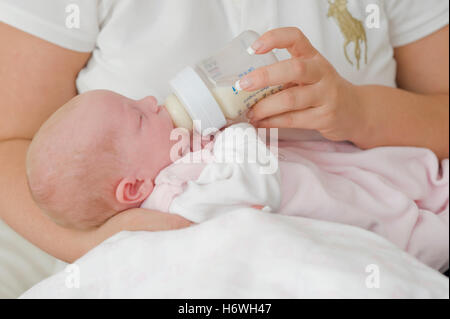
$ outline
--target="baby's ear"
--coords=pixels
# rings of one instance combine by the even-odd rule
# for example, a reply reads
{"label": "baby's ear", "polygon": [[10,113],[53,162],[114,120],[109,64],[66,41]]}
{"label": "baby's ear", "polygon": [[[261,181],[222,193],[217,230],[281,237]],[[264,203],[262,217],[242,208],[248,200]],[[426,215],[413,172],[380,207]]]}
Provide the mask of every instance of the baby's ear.
{"label": "baby's ear", "polygon": [[153,190],[154,186],[152,179],[138,179],[124,178],[119,184],[116,189],[116,199],[119,203],[126,204],[136,204],[142,202],[150,195]]}

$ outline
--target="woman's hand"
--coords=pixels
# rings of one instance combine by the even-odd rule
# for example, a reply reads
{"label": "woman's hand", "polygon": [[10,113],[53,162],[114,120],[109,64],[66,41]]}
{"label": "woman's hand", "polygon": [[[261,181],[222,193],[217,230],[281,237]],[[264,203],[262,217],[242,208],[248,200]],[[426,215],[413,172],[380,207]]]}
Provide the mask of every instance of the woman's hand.
{"label": "woman's hand", "polygon": [[339,75],[334,68],[312,45],[302,32],[296,28],[279,28],[266,33],[251,46],[257,54],[264,54],[276,48],[281,49],[286,48],[293,58],[275,64],[255,70],[240,81],[241,88],[247,91],[254,91],[269,86],[284,85],[284,90],[266,98],[257,103],[249,113],[248,117],[255,126],[269,128],[297,128],[317,130],[326,138],[337,141],[352,140],[354,136],[364,128],[364,112],[354,100],[354,86]]}
{"label": "woman's hand", "polygon": [[166,231],[186,228],[192,225],[193,223],[177,215],[155,211],[139,208],[135,209],[132,209],[118,214],[109,219],[106,223],[93,231],[90,241],[88,244],[87,251],[95,247],[102,242],[112,236],[122,231]]}

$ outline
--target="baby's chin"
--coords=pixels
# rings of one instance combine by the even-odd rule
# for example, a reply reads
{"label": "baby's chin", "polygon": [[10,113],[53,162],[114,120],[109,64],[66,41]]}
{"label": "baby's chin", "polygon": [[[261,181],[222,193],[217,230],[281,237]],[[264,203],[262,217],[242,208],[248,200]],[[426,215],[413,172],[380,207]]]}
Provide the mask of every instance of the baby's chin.
{"label": "baby's chin", "polygon": [[77,229],[76,225],[74,225],[62,216],[60,216],[57,214],[46,211],[44,211],[49,218],[57,225],[67,229],[73,229],[73,230]]}

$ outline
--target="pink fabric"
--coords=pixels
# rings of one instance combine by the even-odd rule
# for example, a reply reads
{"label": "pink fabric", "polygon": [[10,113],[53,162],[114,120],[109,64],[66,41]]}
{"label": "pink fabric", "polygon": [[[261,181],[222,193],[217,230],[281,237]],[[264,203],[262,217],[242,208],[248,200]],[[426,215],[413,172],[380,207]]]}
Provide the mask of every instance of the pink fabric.
{"label": "pink fabric", "polygon": [[143,207],[150,208],[163,212],[169,212],[169,208],[174,198],[183,192],[189,181],[197,180],[206,164],[204,163],[195,164],[177,163],[172,165],[167,169],[162,171],[155,180],[155,187],[151,195],[143,205]]}
{"label": "pink fabric", "polygon": [[[279,147],[280,160],[282,205],[278,213],[285,215],[305,217],[353,225],[372,231],[384,237],[430,266],[437,269],[444,270],[448,268],[449,244],[449,161],[445,160],[441,164],[432,152],[424,149],[414,148],[386,147],[363,151],[347,143],[317,142],[280,142]],[[182,193],[188,181],[197,179],[205,164],[177,164],[157,178],[155,191],[158,196],[153,196],[154,208],[167,211],[173,198]]]}
{"label": "pink fabric", "polygon": [[364,228],[379,234],[434,268],[443,270],[448,269],[449,249],[449,160],[444,160],[439,166],[439,161],[431,151],[415,148],[386,147],[363,151],[347,143],[315,142],[280,142],[282,192],[283,196],[280,214],[300,216],[348,224]]}

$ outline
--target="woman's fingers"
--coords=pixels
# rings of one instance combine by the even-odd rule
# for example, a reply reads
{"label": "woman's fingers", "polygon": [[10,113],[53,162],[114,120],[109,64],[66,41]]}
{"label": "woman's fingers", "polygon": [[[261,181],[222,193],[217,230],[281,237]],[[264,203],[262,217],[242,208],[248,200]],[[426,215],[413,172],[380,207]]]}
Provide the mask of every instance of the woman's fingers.
{"label": "woman's fingers", "polygon": [[150,230],[158,231],[171,230],[180,229],[188,227],[192,225],[193,223],[178,215],[166,213],[158,212],[151,212],[152,216],[149,216],[149,222],[148,226]]}
{"label": "woman's fingers", "polygon": [[285,28],[280,28],[269,31],[262,35],[252,46],[252,47],[256,54],[264,54],[276,48],[281,49],[287,49],[293,57],[304,57],[308,58],[317,55],[317,50],[312,45],[308,39],[298,28],[292,27]]}
{"label": "woman's fingers", "polygon": [[162,231],[179,229],[189,227],[193,223],[180,216],[173,214],[140,208],[135,209],[130,209],[111,218],[107,223],[113,224],[114,223],[119,224],[122,230],[139,231]]}
{"label": "woman's fingers", "polygon": [[260,68],[252,72],[240,80],[238,86],[242,89],[248,91],[255,91],[267,87],[290,83],[294,83],[302,85],[316,83],[323,77],[322,73],[321,65],[317,59],[312,59],[295,58],[287,60],[275,64]]}
{"label": "woman's fingers", "polygon": [[298,86],[287,89],[266,98],[257,103],[247,115],[251,122],[256,122],[279,114],[306,109],[312,107],[318,106],[320,103],[320,95],[317,86],[310,85],[308,86]]}
{"label": "woman's fingers", "polygon": [[318,129],[319,125],[318,121],[319,115],[318,108],[310,108],[300,111],[296,111],[285,113],[271,117],[256,123],[255,125],[260,128],[290,128],[309,129],[311,130]]}

